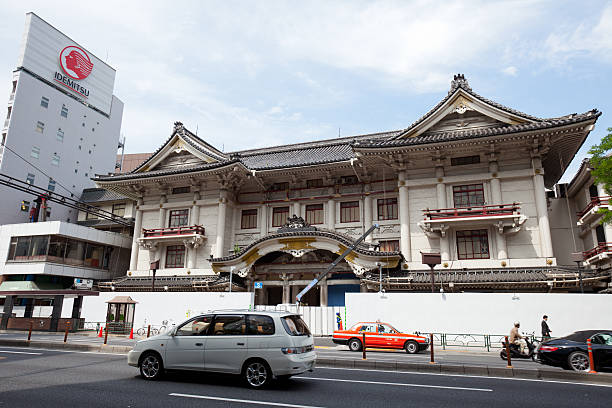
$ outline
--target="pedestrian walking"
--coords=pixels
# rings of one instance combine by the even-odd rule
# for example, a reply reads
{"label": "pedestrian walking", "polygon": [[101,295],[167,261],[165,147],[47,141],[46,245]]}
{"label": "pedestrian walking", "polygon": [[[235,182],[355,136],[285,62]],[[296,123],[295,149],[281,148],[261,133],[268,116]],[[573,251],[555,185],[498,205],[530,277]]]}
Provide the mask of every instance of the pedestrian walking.
{"label": "pedestrian walking", "polygon": [[547,315],[544,315],[541,324],[542,337],[542,341],[550,340],[551,336],[550,335],[551,331],[547,323],[548,317]]}

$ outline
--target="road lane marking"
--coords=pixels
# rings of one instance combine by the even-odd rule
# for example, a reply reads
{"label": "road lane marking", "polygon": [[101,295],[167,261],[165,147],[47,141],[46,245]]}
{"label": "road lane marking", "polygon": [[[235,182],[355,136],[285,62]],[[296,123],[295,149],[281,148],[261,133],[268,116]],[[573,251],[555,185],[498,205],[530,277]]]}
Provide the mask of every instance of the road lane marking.
{"label": "road lane marking", "polygon": [[[37,348],[33,348],[27,347],[27,349],[34,350],[44,351],[49,352],[66,353],[85,354],[102,355],[123,356],[127,356],[127,353],[112,353],[92,351],[83,351],[67,350],[51,349]],[[19,347],[1,346],[2,347],[11,348],[15,348],[20,349]],[[111,347],[113,346],[108,346]],[[42,354],[44,353],[39,353]]]}
{"label": "road lane marking", "polygon": [[[487,376],[463,374],[453,374],[431,373],[411,371],[398,371],[390,370],[368,369],[343,368],[333,367],[316,367],[316,370],[344,370],[351,371],[374,372],[391,373],[409,375],[422,375],[452,377],[476,378],[485,379],[506,380],[551,383],[575,385],[612,388],[612,385],[604,384],[599,384],[583,382],[576,382],[557,380],[533,379],[523,378],[505,377]],[[299,377],[303,379],[307,377]]]}
{"label": "road lane marking", "polygon": [[170,393],[169,396],[190,398],[212,400],[240,403],[249,404],[260,405],[275,406],[295,408],[323,408],[321,407],[303,405],[299,405],[283,403],[269,402],[264,401],[248,400],[228,398],[208,396],[188,394],[174,393]]}
{"label": "road lane marking", "polygon": [[399,386],[421,388],[450,389],[449,390],[475,391],[482,392],[493,392],[493,389],[479,388],[460,387],[452,386],[434,385],[420,384],[402,383],[388,382],[370,381],[360,380],[336,379],[332,378],[308,377],[303,377],[293,377],[299,379],[322,381],[344,382],[351,383],[371,384],[376,385],[384,385]]}
{"label": "road lane marking", "polygon": [[0,353],[20,354],[35,355],[41,355],[44,353],[28,352],[16,351],[0,350]]}

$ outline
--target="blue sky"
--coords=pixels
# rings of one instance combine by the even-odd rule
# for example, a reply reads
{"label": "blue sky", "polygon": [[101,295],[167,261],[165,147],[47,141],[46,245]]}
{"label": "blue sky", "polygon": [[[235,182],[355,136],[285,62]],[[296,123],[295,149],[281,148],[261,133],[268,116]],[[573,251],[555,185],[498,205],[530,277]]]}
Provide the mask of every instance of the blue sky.
{"label": "blue sky", "polygon": [[535,116],[552,117],[597,108],[604,113],[564,179],[569,178],[590,145],[598,142],[612,123],[612,1],[443,1],[380,1],[307,1],[301,2],[259,1],[221,1],[73,2],[6,2],[0,11],[3,23],[0,29],[0,83],[4,83],[7,100],[24,27],[25,13],[31,10],[117,69],[115,93],[125,104],[122,131],[127,139],[127,153],[153,152],[168,136],[174,121],[179,120],[210,143],[227,151],[322,139],[352,135],[405,128],[445,96],[454,73],[464,73],[473,89],[483,96]]}

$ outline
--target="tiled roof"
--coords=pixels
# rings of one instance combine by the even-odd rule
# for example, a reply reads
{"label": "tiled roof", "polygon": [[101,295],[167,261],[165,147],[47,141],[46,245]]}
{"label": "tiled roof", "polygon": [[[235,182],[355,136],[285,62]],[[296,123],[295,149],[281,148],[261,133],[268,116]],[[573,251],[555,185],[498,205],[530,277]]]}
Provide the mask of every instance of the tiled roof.
{"label": "tiled roof", "polygon": [[241,156],[240,159],[248,168],[256,170],[272,169],[302,166],[337,162],[349,160],[354,157],[353,151],[349,143],[344,144],[330,145],[282,151]]}
{"label": "tiled roof", "polygon": [[124,200],[128,199],[124,196],[115,192],[100,188],[88,188],[83,190],[80,201],[86,203],[100,202],[111,201],[118,201]]}
{"label": "tiled roof", "polygon": [[178,174],[209,170],[224,167],[236,163],[240,163],[241,160],[235,159],[225,161],[209,163],[202,165],[179,167],[172,169],[155,170],[141,173],[132,173],[116,175],[101,175],[96,178],[96,180],[103,181],[117,181],[151,177],[160,176],[174,175]]}

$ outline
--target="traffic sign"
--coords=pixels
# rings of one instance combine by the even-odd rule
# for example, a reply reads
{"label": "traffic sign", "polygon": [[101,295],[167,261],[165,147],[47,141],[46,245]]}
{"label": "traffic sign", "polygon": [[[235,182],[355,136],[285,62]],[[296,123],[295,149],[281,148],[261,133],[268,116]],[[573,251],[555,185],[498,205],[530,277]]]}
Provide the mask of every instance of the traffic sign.
{"label": "traffic sign", "polygon": [[263,282],[254,282],[254,288],[257,289],[262,289],[263,287]]}

